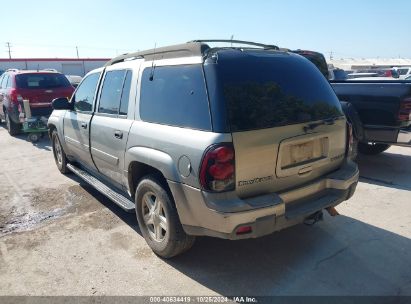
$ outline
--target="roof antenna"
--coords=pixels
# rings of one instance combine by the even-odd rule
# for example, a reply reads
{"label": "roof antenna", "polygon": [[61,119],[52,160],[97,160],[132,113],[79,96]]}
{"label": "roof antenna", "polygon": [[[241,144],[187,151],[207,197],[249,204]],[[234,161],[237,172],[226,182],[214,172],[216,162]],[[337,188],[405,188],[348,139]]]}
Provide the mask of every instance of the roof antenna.
{"label": "roof antenna", "polygon": [[156,41],[155,44],[153,51],[153,59],[152,64],[151,71],[149,79],[151,81],[153,81],[154,77],[154,75],[155,65],[154,65],[156,50]]}

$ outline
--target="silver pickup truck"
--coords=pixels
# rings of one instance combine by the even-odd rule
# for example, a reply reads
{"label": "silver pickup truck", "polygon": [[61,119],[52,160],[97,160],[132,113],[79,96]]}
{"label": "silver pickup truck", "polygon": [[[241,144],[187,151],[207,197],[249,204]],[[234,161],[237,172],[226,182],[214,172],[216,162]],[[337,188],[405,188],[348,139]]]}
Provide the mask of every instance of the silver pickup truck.
{"label": "silver pickup truck", "polygon": [[344,116],[338,99],[327,81],[313,64],[301,56],[280,50],[274,46],[243,42],[241,47],[211,47],[204,41],[194,41],[189,43],[124,55],[113,59],[103,67],[88,73],[77,88],[70,101],[62,97],[53,101],[54,110],[48,122],[56,164],[61,173],[73,172],[127,211],[136,212],[142,234],[153,251],[161,257],[169,258],[188,250],[192,245],[196,236],[211,236],[234,240],[259,237],[308,220],[315,221],[322,217],[322,209],[331,208],[353,196],[358,180],[358,167],[351,159],[352,131]]}

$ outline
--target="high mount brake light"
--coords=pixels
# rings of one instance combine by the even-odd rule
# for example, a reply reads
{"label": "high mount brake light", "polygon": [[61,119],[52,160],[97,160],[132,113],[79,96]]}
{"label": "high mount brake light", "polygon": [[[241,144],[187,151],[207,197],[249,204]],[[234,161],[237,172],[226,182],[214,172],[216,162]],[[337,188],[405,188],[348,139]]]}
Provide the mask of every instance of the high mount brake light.
{"label": "high mount brake light", "polygon": [[204,190],[215,192],[221,192],[233,190],[235,189],[235,154],[233,145],[230,143],[220,144],[209,147],[203,157],[200,169],[200,184]]}

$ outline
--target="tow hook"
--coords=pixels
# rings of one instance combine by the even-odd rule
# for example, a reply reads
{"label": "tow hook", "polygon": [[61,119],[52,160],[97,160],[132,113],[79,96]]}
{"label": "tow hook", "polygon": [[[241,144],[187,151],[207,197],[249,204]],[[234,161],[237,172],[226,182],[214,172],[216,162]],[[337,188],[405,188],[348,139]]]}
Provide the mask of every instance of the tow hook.
{"label": "tow hook", "polygon": [[321,211],[317,211],[317,212],[311,215],[304,220],[304,224],[308,226],[312,226],[313,225],[319,221],[323,220],[323,212]]}
{"label": "tow hook", "polygon": [[330,207],[326,208],[326,209],[330,216],[334,217],[335,216],[339,215],[339,212],[333,207]]}

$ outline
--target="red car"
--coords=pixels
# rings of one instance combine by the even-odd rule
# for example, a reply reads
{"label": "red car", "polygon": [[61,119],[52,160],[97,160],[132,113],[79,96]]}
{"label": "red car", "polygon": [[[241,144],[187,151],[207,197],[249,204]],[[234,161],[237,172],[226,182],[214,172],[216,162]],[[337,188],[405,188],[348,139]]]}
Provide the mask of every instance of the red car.
{"label": "red car", "polygon": [[[0,121],[5,120],[7,124],[7,129],[11,135],[16,135],[27,128],[22,128],[24,123],[27,123],[29,115],[32,118],[43,118],[36,121],[36,128],[41,124],[44,128],[42,121],[49,117],[52,111],[51,103],[54,98],[65,97],[70,98],[75,89],[63,74],[57,72],[45,71],[31,71],[10,69],[0,76]],[[28,105],[30,109],[26,109]]]}

